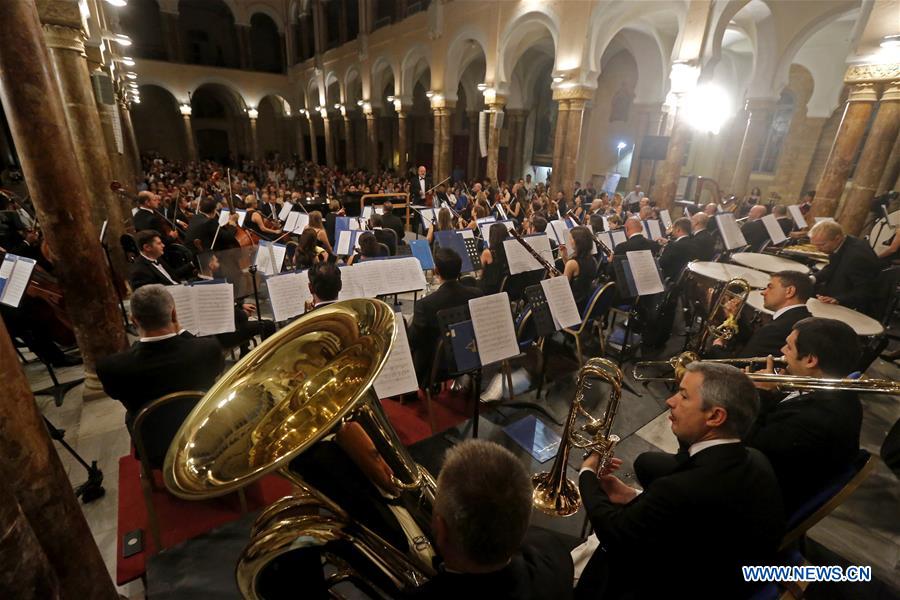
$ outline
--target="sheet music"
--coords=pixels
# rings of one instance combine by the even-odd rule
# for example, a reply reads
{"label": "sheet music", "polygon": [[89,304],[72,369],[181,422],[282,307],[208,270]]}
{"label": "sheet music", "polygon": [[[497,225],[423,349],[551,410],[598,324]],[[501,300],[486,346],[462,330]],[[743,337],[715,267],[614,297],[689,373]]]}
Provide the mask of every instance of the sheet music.
{"label": "sheet music", "polygon": [[235,332],[233,283],[218,283],[216,284],[190,286],[196,313],[197,324],[199,331],[199,335],[212,335],[231,332]]}
{"label": "sheet music", "polygon": [[546,298],[557,330],[566,327],[577,327],[582,321],[567,277],[561,276],[542,280],[541,284]]}
{"label": "sheet music", "polygon": [[263,240],[260,240],[255,259],[255,265],[259,271],[265,275],[274,275],[280,273],[286,252],[286,246],[283,244],[278,244]]}
{"label": "sheet music", "polygon": [[672,228],[672,220],[668,209],[663,209],[659,211],[660,219],[666,229]]}
{"label": "sheet music", "polygon": [[0,278],[5,278],[6,280],[2,290],[2,297],[0,297],[0,302],[12,307],[18,307],[30,280],[36,261],[30,258],[6,254],[3,265],[5,271],[7,263],[6,258],[13,257],[12,265],[7,275],[0,274]]}
{"label": "sheet music", "polygon": [[342,230],[339,234],[336,251],[337,255],[342,256],[347,256],[351,254],[351,244],[354,240],[353,232],[349,230]]}
{"label": "sheet music", "polygon": [[368,220],[372,215],[373,213],[373,208],[370,204],[370,206],[364,206],[363,209],[362,213],[362,217]]}
{"label": "sheet music", "polygon": [[295,233],[302,234],[304,230],[308,227],[310,218],[308,213],[291,213],[292,215],[297,214],[292,231]]}
{"label": "sheet music", "polygon": [[808,225],[805,218],[799,205],[788,205],[787,208],[790,215],[799,229],[805,229]]}
{"label": "sheet music", "polygon": [[384,263],[390,270],[390,276],[388,279],[388,284],[391,289],[388,293],[423,290],[426,286],[426,279],[420,263],[415,257],[406,257],[384,261],[376,261]]}
{"label": "sheet music", "polygon": [[777,245],[785,241],[787,238],[783,231],[774,214],[769,214],[762,217],[763,224],[773,244]]}
{"label": "sheet music", "polygon": [[611,232],[611,237],[613,241],[613,245],[610,249],[614,249],[615,245],[627,241],[627,237],[623,229],[616,229]]}
{"label": "sheet music", "polygon": [[596,234],[599,239],[611,250],[614,248],[615,244],[613,237],[610,232],[606,231],[607,232],[600,232]]}
{"label": "sheet music", "polygon": [[[504,248],[509,268],[510,274],[516,274],[529,271],[539,270],[543,268],[539,262],[515,239],[504,240]],[[546,260],[551,263],[553,262],[552,252],[549,237],[545,234],[539,234],[522,238],[525,243],[537,252]]]}
{"label": "sheet music", "polygon": [[390,261],[382,260],[372,260],[353,265],[350,269],[355,271],[353,277],[357,279],[362,287],[366,297],[374,297],[388,293],[390,293],[388,279],[391,274],[386,272],[385,265]]}
{"label": "sheet music", "polygon": [[649,219],[645,221],[646,228],[649,234],[649,238],[652,240],[656,240],[664,238],[665,236],[660,226],[660,222],[655,219]]}
{"label": "sheet music", "polygon": [[470,229],[466,228],[467,229],[458,230],[457,233],[458,233],[465,239],[473,239],[475,238],[474,231]]}
{"label": "sheet music", "polygon": [[602,221],[603,225],[604,231],[609,231],[610,229],[608,218],[608,217],[605,216],[601,216]]}
{"label": "sheet music", "polygon": [[504,220],[499,222],[503,223],[505,225],[508,231],[511,231],[515,229],[515,222],[511,220]]}
{"label": "sheet music", "polygon": [[4,257],[3,261],[0,265],[0,302],[2,302],[5,286],[13,271],[16,260],[16,256],[8,253]]}
{"label": "sheet music", "polygon": [[247,215],[247,211],[242,209],[236,209],[235,211],[238,215],[238,225],[239,227],[243,227]]}
{"label": "sheet music", "polygon": [[365,298],[366,294],[363,283],[360,278],[358,270],[352,267],[340,267],[342,287],[337,300],[344,300],[358,298]]}
{"label": "sheet music", "polygon": [[285,201],[283,204],[281,209],[278,215],[278,219],[283,222],[284,222],[291,213],[293,208],[293,203]]}
{"label": "sheet music", "polygon": [[552,234],[559,245],[566,245],[567,242],[568,228],[563,220],[553,220],[548,223],[549,227],[549,232]]}
{"label": "sheet music", "polygon": [[658,268],[650,250],[643,250],[641,251],[630,251],[626,252],[627,261],[633,277],[638,296],[650,295],[663,292],[664,288]]}
{"label": "sheet music", "polygon": [[428,226],[432,226],[437,220],[437,211],[433,208],[425,208],[420,210],[420,214],[422,215],[423,222],[427,223]]}
{"label": "sheet music", "polygon": [[742,247],[747,245],[746,239],[737,224],[733,213],[719,213],[715,216],[718,226],[718,228],[721,233],[727,250],[731,250]]}
{"label": "sheet music", "polygon": [[219,218],[218,222],[219,226],[223,226],[227,225],[230,217],[230,210],[222,208],[219,213]]}
{"label": "sheet music", "polygon": [[491,216],[491,217],[478,218],[476,222],[479,229],[485,229],[484,225],[488,225],[497,222],[495,218]]}
{"label": "sheet music", "polygon": [[313,297],[309,291],[307,270],[302,272],[290,272],[269,277],[265,280],[273,310],[275,321],[280,322],[303,314],[305,310],[305,303]]}
{"label": "sheet music", "polygon": [[199,330],[198,328],[192,293],[192,287],[187,285],[171,285],[166,287],[166,289],[174,299],[177,319],[179,325],[186,330],[197,336]]}
{"label": "sheet music", "polygon": [[418,384],[407,336],[403,317],[401,313],[397,312],[395,317],[397,322],[397,335],[385,365],[374,382],[374,389],[380,399],[396,396],[418,390]]}
{"label": "sheet music", "polygon": [[468,302],[481,364],[486,365],[497,362],[518,355],[519,351],[507,292],[500,293],[472,299]]}

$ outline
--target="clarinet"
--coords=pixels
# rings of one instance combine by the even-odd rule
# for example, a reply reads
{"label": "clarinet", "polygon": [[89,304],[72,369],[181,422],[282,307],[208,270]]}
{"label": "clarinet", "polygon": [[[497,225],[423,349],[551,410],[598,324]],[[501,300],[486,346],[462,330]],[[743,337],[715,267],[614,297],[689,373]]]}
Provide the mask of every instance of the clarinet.
{"label": "clarinet", "polygon": [[525,241],[523,237],[514,228],[508,232],[516,240],[537,260],[549,275],[554,277],[561,275],[560,271],[543,257]]}
{"label": "clarinet", "polygon": [[[600,248],[600,250],[607,254],[608,256],[613,254],[612,252],[606,244],[598,238],[596,234],[592,232],[590,228],[587,228],[595,242]],[[567,213],[567,215],[573,218],[577,223],[577,218],[574,213],[574,211],[570,209]]]}

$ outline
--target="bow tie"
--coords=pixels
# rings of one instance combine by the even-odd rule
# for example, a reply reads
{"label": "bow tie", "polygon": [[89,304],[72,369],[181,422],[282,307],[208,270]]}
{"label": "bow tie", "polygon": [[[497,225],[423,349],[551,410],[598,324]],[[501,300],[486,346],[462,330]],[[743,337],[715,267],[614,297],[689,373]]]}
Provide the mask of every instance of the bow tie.
{"label": "bow tie", "polygon": [[425,177],[419,177],[420,181],[424,181]]}

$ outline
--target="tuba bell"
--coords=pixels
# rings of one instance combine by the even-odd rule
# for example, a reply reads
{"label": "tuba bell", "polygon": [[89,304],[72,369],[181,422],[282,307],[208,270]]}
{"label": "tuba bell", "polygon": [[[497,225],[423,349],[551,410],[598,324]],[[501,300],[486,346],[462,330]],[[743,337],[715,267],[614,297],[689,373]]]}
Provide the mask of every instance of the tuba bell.
{"label": "tuba bell", "polygon": [[[254,524],[250,542],[236,566],[236,581],[244,598],[269,598],[261,584],[278,564],[303,551],[317,555],[332,567],[324,583],[328,589],[347,580],[374,597],[387,597],[418,587],[435,573],[422,551],[431,547],[430,521],[436,485],[432,476],[412,459],[389,422],[372,388],[390,353],[397,327],[393,310],[382,301],[358,298],[318,308],[271,336],[229,370],[201,400],[182,425],[169,448],[164,465],[165,486],[177,496],[187,499],[209,498],[233,492],[274,471],[295,484],[297,491],[265,509]],[[368,443],[387,481],[380,483],[358,463],[360,470],[380,492],[389,487],[409,513],[422,535],[411,537],[406,526],[397,534],[407,541],[406,549],[387,541],[376,523],[365,523],[306,480],[301,456],[331,435],[339,442],[346,431]],[[334,472],[334,479],[347,476],[342,472]]]}

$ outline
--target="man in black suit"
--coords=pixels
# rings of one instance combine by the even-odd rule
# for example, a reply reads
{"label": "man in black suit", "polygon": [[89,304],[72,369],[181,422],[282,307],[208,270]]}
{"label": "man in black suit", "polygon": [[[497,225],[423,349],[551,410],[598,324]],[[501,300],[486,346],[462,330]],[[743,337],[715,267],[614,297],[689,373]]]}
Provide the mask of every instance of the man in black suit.
{"label": "man in black suit", "polygon": [[703,261],[711,261],[715,255],[716,251],[716,239],[708,227],[710,218],[705,212],[695,213],[691,218],[692,236],[695,247],[697,259]]}
{"label": "man in black suit", "polygon": [[198,213],[191,218],[185,237],[185,243],[195,253],[209,251],[215,238],[215,249],[225,249],[235,247],[235,227],[239,216],[236,212],[230,215],[229,223],[219,228],[216,212],[217,202],[214,198],[206,197],[199,204]]}
{"label": "man in black suit", "polygon": [[167,238],[166,242],[177,240],[178,234],[177,230],[169,225],[158,211],[161,201],[160,196],[150,191],[141,191],[138,195],[138,209],[133,216],[133,223],[136,232],[151,230],[159,232],[167,231]]}
{"label": "man in black suit", "polygon": [[713,342],[713,351],[708,358],[723,358],[727,356],[743,358],[754,357],[779,356],[785,340],[797,322],[811,316],[806,306],[806,301],[813,295],[813,285],[808,276],[797,271],[782,271],[771,275],[768,285],[761,293],[764,300],[764,307],[773,312],[772,321],[754,331],[750,337],[733,352],[727,352],[725,341],[718,339]]}
{"label": "man in black suit", "polygon": [[788,215],[788,209],[786,205],[778,204],[773,207],[773,212],[779,225],[786,236],[790,234],[793,230],[795,226],[795,223],[792,217]]}
{"label": "man in black suit", "polygon": [[405,229],[403,220],[393,213],[393,205],[389,200],[383,203],[382,218],[382,226],[386,228],[391,229],[397,234],[397,240],[399,244],[405,243],[404,241]]}
{"label": "man in black suit", "polygon": [[433,180],[427,173],[426,166],[418,166],[417,175],[410,179],[410,192],[411,196],[410,200],[416,204],[424,204],[426,193],[432,189],[433,185]]}
{"label": "man in black suit", "polygon": [[[755,425],[746,438],[746,444],[762,451],[771,462],[783,492],[785,508],[790,512],[796,509],[826,486],[828,482],[849,466],[857,456],[862,418],[862,405],[854,392],[815,391],[807,393],[775,394],[762,394],[762,409]],[[787,363],[787,374],[819,378],[844,378],[858,368],[860,353],[858,337],[852,328],[842,321],[812,317],[796,322],[781,351]],[[773,372],[771,363],[767,371]]]}
{"label": "man in black suit", "polygon": [[174,301],[163,285],[148,284],[135,291],[130,300],[131,316],[140,333],[141,339],[125,351],[99,359],[97,363],[97,375],[107,394],[126,405],[126,424],[129,430],[136,414],[149,402],[173,392],[194,390],[205,391],[211,387],[224,367],[222,349],[216,340],[211,338],[195,338],[178,335],[179,328]]}
{"label": "man in black suit", "polygon": [[451,248],[439,247],[434,252],[434,274],[442,283],[438,289],[417,302],[409,332],[409,344],[413,357],[420,389],[425,387],[441,334],[438,324],[437,313],[442,310],[467,304],[470,299],[482,296],[481,289],[464,285],[459,280],[461,269],[461,257]]}
{"label": "man in black suit", "polygon": [[482,440],[467,440],[449,449],[438,477],[432,521],[435,545],[442,562],[436,576],[418,590],[416,596],[431,599],[490,598],[496,600],[566,599],[572,596],[573,565],[567,548],[561,540],[548,532],[528,530],[532,507],[531,478],[519,460],[508,450],[495,443]]}
{"label": "man in black suit", "polygon": [[761,219],[767,214],[767,207],[758,204],[751,207],[746,221],[741,227],[741,231],[750,247],[751,251],[759,251],[762,247],[770,239],[764,224]]}
{"label": "man in black suit", "polygon": [[139,232],[136,237],[136,243],[141,252],[129,268],[129,283],[133,291],[145,285],[152,284],[173,285],[177,284],[183,279],[190,276],[194,271],[194,266],[191,262],[178,269],[171,269],[163,257],[165,247],[158,232],[154,230],[145,230]]}
{"label": "man in black suit", "polygon": [[736,598],[747,596],[740,566],[771,564],[783,534],[784,522],[780,491],[770,464],[760,452],[744,446],[740,440],[752,424],[759,406],[756,390],[747,376],[730,365],[697,362],[689,365],[677,392],[667,400],[673,432],[688,450],[672,470],[646,483],[642,494],[608,473],[597,474],[599,462],[595,453],[585,460],[579,476],[579,487],[587,515],[602,546],[596,550],[581,575],[576,591],[576,598]]}
{"label": "man in black suit", "polygon": [[697,252],[695,244],[691,237],[691,222],[689,218],[683,217],[676,220],[672,226],[672,233],[673,241],[665,243],[659,259],[659,266],[665,278],[672,282],[676,281],[680,273],[687,263],[697,258]]}
{"label": "man in black suit", "polygon": [[817,298],[823,302],[843,305],[864,312],[869,308],[874,284],[877,280],[880,268],[878,258],[867,242],[853,236],[845,235],[840,224],[833,221],[823,221],[814,225],[809,232],[810,242],[820,251],[830,255],[829,264],[815,275]]}
{"label": "man in black suit", "polygon": [[613,252],[615,256],[625,256],[626,252],[633,251],[650,250],[654,255],[658,254],[660,246],[657,242],[647,239],[644,235],[644,230],[643,225],[640,219],[636,217],[631,217],[625,220],[625,231],[627,238],[625,242],[621,242],[616,245]]}

